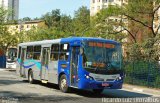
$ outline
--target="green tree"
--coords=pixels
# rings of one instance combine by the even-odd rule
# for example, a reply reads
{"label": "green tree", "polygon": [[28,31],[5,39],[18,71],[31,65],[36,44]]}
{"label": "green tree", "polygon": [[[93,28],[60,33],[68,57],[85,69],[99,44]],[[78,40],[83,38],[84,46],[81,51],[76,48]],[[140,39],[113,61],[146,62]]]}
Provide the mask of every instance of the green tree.
{"label": "green tree", "polygon": [[[157,12],[160,7],[159,2],[160,4],[160,0],[128,0],[128,3],[121,6],[115,5],[117,6],[109,6],[109,8],[104,9],[99,12],[94,18],[96,18],[96,24],[98,28],[102,31],[102,33],[108,34],[112,34],[123,33],[123,31],[125,31],[129,34],[132,39],[132,42],[137,42],[138,39],[142,39],[138,36],[142,35],[144,38],[144,36],[149,37],[156,37],[157,34],[160,27],[159,24],[155,30],[155,28],[153,24],[157,19],[159,15],[157,15]],[[115,19],[110,19],[113,17]],[[100,25],[97,25],[98,24]]]}
{"label": "green tree", "polygon": [[77,36],[88,36],[85,34],[89,31],[90,27],[90,12],[88,8],[84,6],[81,7],[76,11],[75,12],[73,20],[74,30],[74,34]]}
{"label": "green tree", "polygon": [[[49,28],[40,28],[36,30],[31,30],[24,33],[24,35],[28,35],[23,38],[28,37],[28,39],[23,39],[26,40],[31,41],[47,39],[60,38],[72,36],[82,36],[83,34],[88,35],[89,35],[90,23],[90,18],[89,9],[88,11],[87,7],[82,6],[76,11],[75,12],[75,17],[73,18],[70,16],[64,14],[60,14],[60,10],[59,9],[53,10],[52,11],[47,13],[40,18],[45,21],[45,22],[48,27]],[[32,35],[29,37],[27,36]],[[74,35],[75,34],[77,35]]]}
{"label": "green tree", "polygon": [[91,25],[93,33],[94,35],[95,33],[95,36],[104,38],[116,40],[120,41],[124,38],[126,37],[125,33],[122,32],[124,28],[126,25],[123,21],[122,23],[121,17],[122,19],[120,8],[119,6],[110,6],[106,9],[103,9],[94,16],[91,17]]}
{"label": "green tree", "polygon": [[29,17],[26,17],[22,18],[22,21],[29,21],[33,20]]}
{"label": "green tree", "polygon": [[0,25],[3,25],[4,24],[6,20],[7,10],[3,9],[5,8],[0,7]]}
{"label": "green tree", "polygon": [[46,24],[49,28],[53,27],[58,28],[60,24],[60,19],[61,17],[60,10],[58,9],[54,10],[51,10],[53,11],[49,12],[42,16],[42,20],[45,20]]}
{"label": "green tree", "polygon": [[60,25],[60,31],[61,31],[67,34],[73,34],[74,32],[73,21],[71,17],[72,16],[62,15],[61,14]]}
{"label": "green tree", "polygon": [[[159,34],[160,24],[156,25],[155,22],[158,22],[158,19],[160,15],[157,15],[157,13],[160,7],[160,0],[128,0],[128,2],[127,4],[123,4],[123,6],[119,6],[117,5],[113,6],[109,6],[109,7],[100,11],[96,16],[92,17],[92,18],[94,22],[93,27],[100,36],[104,35],[109,38],[113,38],[113,39],[117,40],[117,35],[119,35],[118,39],[120,40],[124,40],[120,38],[127,38],[129,42],[127,42],[131,44],[136,43],[134,44],[139,45],[138,48],[131,49],[133,47],[130,44],[129,47],[131,47],[130,50],[133,50],[133,52],[131,51],[128,52],[132,53],[135,51],[140,51],[143,56],[147,55],[145,53],[149,54],[149,58],[153,57],[150,55],[153,54],[155,55],[155,49],[153,49],[159,39]],[[152,50],[148,50],[151,48],[152,46]],[[139,49],[140,50],[135,50],[135,49]],[[147,45],[150,44],[150,46]]]}
{"label": "green tree", "polygon": [[[126,6],[127,13],[123,13],[123,15],[127,17],[129,22],[129,32],[132,37],[133,42],[139,43],[139,47],[140,46],[142,47],[138,49],[140,49],[143,56],[144,57],[140,59],[149,60],[154,60],[158,57],[159,53],[157,53],[158,48],[157,43],[160,40],[159,35],[160,24],[158,23],[158,25],[154,23],[157,22],[158,22],[158,18],[160,17],[160,15],[157,14],[160,7],[160,0],[133,0],[135,1],[131,0],[129,1],[129,5]],[[136,49],[131,49],[134,51],[139,48],[134,48]]]}
{"label": "green tree", "polygon": [[10,46],[16,46],[17,42],[17,40],[16,36],[11,34],[8,30],[8,28],[6,24],[7,24],[7,20],[6,22],[7,19],[6,18],[7,12],[8,14],[7,10],[3,9],[5,8],[0,8],[0,49],[3,50],[4,54]]}

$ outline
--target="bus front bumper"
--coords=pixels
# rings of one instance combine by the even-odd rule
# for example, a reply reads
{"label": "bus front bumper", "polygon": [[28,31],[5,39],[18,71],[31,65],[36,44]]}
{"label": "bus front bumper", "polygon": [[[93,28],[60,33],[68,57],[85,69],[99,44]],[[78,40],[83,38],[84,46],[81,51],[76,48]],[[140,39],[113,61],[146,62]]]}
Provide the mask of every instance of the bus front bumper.
{"label": "bus front bumper", "polygon": [[121,89],[122,88],[123,80],[115,81],[117,80],[113,81],[103,82],[91,80],[83,80],[83,82],[79,83],[82,85],[78,86],[82,89]]}
{"label": "bus front bumper", "polygon": [[16,63],[14,62],[12,63],[6,63],[6,68],[16,69]]}

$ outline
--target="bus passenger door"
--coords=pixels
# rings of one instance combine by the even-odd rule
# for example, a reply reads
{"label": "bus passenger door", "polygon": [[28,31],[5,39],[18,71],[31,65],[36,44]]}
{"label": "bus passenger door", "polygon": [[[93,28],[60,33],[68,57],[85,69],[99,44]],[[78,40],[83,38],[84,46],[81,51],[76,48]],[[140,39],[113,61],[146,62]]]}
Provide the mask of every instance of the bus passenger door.
{"label": "bus passenger door", "polygon": [[49,58],[50,48],[48,47],[44,47],[42,50],[42,57],[41,61],[42,65],[41,70],[41,79],[44,80],[48,80],[48,68]]}
{"label": "bus passenger door", "polygon": [[71,59],[71,63],[70,76],[71,86],[75,86],[78,87],[78,65],[79,57],[79,53],[80,47],[72,47]]}
{"label": "bus passenger door", "polygon": [[21,48],[21,52],[20,61],[20,74],[21,76],[25,76],[25,72],[24,63],[26,51],[26,48]]}

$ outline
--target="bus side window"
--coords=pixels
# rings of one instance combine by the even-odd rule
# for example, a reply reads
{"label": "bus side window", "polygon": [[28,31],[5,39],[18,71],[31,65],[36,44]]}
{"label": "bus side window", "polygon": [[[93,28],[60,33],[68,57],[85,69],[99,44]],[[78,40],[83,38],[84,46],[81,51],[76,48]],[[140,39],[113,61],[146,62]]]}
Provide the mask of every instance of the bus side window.
{"label": "bus side window", "polygon": [[27,46],[27,50],[26,59],[32,59],[33,57],[33,46]]}
{"label": "bus side window", "polygon": [[58,53],[51,53],[51,59],[50,57],[51,61],[58,61]]}
{"label": "bus side window", "polygon": [[59,53],[59,44],[53,44],[51,47],[51,53],[50,60],[53,61],[58,61]]}
{"label": "bus side window", "polygon": [[20,58],[21,54],[21,47],[19,45],[18,54],[18,58]]}
{"label": "bus side window", "polygon": [[27,53],[27,55],[26,59],[32,59],[33,55],[33,53]]}
{"label": "bus side window", "polygon": [[60,47],[60,55],[59,59],[62,60],[68,60],[68,58],[69,52],[68,54],[69,50],[69,44],[61,44]]}
{"label": "bus side window", "polygon": [[38,46],[34,46],[34,48],[33,59],[38,60],[40,60],[41,48],[41,46],[39,44]]}

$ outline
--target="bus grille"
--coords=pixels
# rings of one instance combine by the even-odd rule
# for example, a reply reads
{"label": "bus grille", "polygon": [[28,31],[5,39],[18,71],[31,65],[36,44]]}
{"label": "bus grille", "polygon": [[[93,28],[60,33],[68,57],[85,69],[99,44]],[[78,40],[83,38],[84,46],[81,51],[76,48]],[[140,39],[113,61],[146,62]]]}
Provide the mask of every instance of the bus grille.
{"label": "bus grille", "polygon": [[95,78],[96,81],[104,81],[104,79],[102,78]]}
{"label": "bus grille", "polygon": [[114,81],[114,79],[108,79],[105,81]]}

